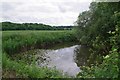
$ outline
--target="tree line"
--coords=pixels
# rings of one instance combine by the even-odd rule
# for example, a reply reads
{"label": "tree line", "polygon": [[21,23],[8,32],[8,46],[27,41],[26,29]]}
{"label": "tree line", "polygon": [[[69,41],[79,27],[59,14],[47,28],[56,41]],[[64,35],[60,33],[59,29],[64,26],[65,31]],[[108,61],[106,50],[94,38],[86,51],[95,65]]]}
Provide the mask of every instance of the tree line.
{"label": "tree line", "polygon": [[10,30],[71,30],[73,26],[53,26],[47,25],[40,23],[20,23],[22,24],[18,23],[4,22],[0,23],[2,24],[2,29],[3,31]]}

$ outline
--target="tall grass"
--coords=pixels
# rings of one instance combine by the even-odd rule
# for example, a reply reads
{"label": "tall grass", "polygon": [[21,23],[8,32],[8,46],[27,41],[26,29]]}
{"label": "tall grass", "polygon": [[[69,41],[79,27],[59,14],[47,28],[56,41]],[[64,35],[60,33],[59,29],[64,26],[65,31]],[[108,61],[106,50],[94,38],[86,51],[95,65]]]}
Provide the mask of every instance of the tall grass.
{"label": "tall grass", "polygon": [[3,37],[2,35],[3,43],[3,51],[9,54],[18,53],[22,51],[25,51],[30,49],[39,48],[47,48],[49,46],[59,43],[68,42],[72,42],[77,40],[75,36],[73,31],[3,31]]}

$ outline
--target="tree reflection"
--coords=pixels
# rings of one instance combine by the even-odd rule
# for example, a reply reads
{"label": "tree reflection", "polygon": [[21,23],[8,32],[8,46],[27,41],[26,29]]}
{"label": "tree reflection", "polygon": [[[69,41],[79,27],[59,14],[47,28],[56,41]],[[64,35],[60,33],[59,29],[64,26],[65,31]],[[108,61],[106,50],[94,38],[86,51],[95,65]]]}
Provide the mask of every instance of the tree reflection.
{"label": "tree reflection", "polygon": [[79,45],[81,46],[76,47],[74,51],[74,52],[76,56],[75,61],[78,67],[79,66],[84,66],[88,65],[87,60],[88,60],[90,55],[89,48],[88,47],[84,45]]}

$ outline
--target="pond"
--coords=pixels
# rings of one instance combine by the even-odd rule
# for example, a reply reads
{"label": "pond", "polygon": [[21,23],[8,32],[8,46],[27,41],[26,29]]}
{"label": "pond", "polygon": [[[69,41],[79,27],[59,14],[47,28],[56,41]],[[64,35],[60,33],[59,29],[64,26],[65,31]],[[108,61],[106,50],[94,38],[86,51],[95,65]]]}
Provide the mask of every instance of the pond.
{"label": "pond", "polygon": [[17,55],[13,55],[15,56],[13,57],[18,56],[16,57],[18,60],[23,59],[21,60],[25,59],[27,63],[31,64],[31,62],[35,62],[36,65],[41,67],[46,66],[50,68],[54,68],[53,67],[61,71],[63,71],[63,73],[65,73],[70,76],[76,76],[76,74],[78,74],[81,70],[80,71],[80,66],[87,65],[87,62],[89,55],[88,47],[87,47],[83,45],[71,44],[59,44],[57,45],[52,47],[48,49],[37,49],[28,51],[24,53],[23,54],[22,56],[18,54]]}

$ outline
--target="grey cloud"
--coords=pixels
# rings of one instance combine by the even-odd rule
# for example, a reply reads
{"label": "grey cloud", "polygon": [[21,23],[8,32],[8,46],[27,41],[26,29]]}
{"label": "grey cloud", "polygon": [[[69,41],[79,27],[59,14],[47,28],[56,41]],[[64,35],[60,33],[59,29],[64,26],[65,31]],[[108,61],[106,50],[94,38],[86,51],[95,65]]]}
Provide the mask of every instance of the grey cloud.
{"label": "grey cloud", "polygon": [[[32,6],[28,6],[24,9],[21,9],[17,11],[28,12],[35,12],[48,13],[50,12],[51,13],[57,12],[58,10],[56,6],[52,8],[50,5],[46,6],[48,5],[43,5],[43,6],[41,5],[37,6],[39,5],[35,6],[34,6],[30,5]],[[24,8],[24,7],[25,6],[21,7]]]}
{"label": "grey cloud", "polygon": [[4,12],[11,11],[9,12],[14,11],[15,11],[15,9],[21,5],[22,5],[21,1],[20,3],[16,2],[2,2],[2,7],[1,5],[3,12],[6,11]]}
{"label": "grey cloud", "polygon": [[4,13],[2,17],[3,19],[3,21],[8,21],[24,23],[27,22],[31,22],[36,23],[34,22],[40,23],[44,23],[52,25],[73,25],[74,21],[78,20],[77,19],[78,14],[83,11],[88,9],[89,5],[89,3],[88,2],[84,3],[76,2],[63,2],[65,1],[61,2],[42,2],[38,3],[36,2],[32,3],[25,1],[21,0],[21,2],[6,2],[2,3],[3,13]]}
{"label": "grey cloud", "polygon": [[6,2],[2,3],[2,10],[5,11],[11,11],[9,10],[16,8],[14,7],[11,5],[9,4],[11,3],[4,3]]}
{"label": "grey cloud", "polygon": [[59,8],[61,12],[81,12],[89,9],[88,6],[90,3],[88,2],[64,2],[56,5],[59,7]]}

